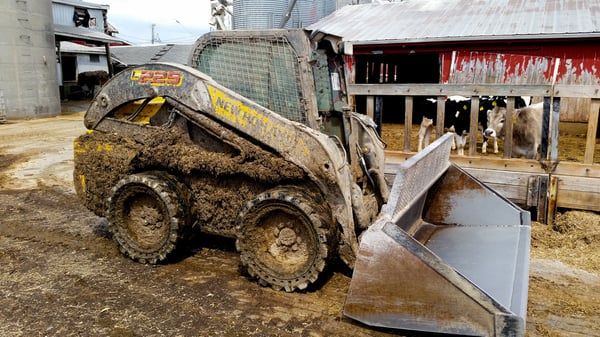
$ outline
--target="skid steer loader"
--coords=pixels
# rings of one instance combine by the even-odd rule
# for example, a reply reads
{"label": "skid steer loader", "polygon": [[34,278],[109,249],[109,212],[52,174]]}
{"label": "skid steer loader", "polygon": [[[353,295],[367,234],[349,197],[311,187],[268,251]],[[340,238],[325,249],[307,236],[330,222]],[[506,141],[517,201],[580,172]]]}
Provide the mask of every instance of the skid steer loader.
{"label": "skid steer loader", "polygon": [[344,73],[336,36],[313,38],[305,30],[270,30],[266,31],[216,31],[199,38],[190,56],[189,66],[166,63],[151,63],[127,69],[110,79],[92,101],[83,119],[88,132],[74,140],[74,186],[82,203],[100,217],[107,217],[114,240],[125,255],[143,263],[166,262],[192,232],[208,233],[234,238],[243,268],[260,284],[287,291],[303,290],[315,283],[335,258],[354,269],[343,314],[370,326],[482,336],[523,336],[525,329],[530,228],[530,215],[449,162],[451,134],[444,135],[421,152],[393,169],[394,182],[387,182],[383,143],[372,120],[348,109],[344,87]]}

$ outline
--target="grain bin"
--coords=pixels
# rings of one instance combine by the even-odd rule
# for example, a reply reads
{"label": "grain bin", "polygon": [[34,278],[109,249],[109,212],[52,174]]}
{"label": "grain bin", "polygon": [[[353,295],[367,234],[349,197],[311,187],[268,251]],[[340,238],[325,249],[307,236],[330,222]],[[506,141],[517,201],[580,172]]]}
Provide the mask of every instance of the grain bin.
{"label": "grain bin", "polygon": [[50,1],[23,1],[0,1],[0,68],[0,98],[0,114],[9,119],[46,117],[55,116],[61,113],[57,74],[57,70],[53,21]]}
{"label": "grain bin", "polygon": [[[232,23],[233,29],[265,29],[278,28],[282,18],[288,8],[290,1],[286,0],[235,0],[233,7],[233,18]],[[305,27],[317,21],[327,15],[333,12],[336,8],[336,0],[297,0],[291,12],[291,16],[286,25],[286,28],[296,28]]]}

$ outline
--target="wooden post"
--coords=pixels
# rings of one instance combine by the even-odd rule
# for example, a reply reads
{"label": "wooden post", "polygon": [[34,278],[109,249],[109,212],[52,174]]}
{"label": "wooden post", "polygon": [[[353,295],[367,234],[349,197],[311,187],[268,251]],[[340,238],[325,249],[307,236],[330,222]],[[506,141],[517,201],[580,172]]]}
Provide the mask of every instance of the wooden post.
{"label": "wooden post", "polygon": [[543,109],[542,130],[541,141],[540,148],[541,146],[540,153],[541,151],[540,160],[548,160],[548,148],[550,131],[551,99],[550,97],[544,97],[543,104]]}
{"label": "wooden post", "polygon": [[443,134],[444,123],[445,107],[445,97],[443,96],[438,96],[437,99],[436,123],[436,139],[442,136]]}
{"label": "wooden post", "polygon": [[598,124],[600,105],[600,99],[592,99],[588,121],[588,125],[586,139],[586,144],[584,158],[584,164],[593,164],[595,148],[596,136]]}
{"label": "wooden post", "polygon": [[[550,112],[549,138],[548,140],[549,144],[549,159],[550,163],[554,163],[558,162],[558,153],[559,135],[560,113],[560,97],[553,97],[552,102],[552,108]],[[549,166],[554,168],[554,165]]]}
{"label": "wooden post", "polygon": [[367,96],[366,99],[366,114],[372,119],[374,119],[375,99],[374,96]]}
{"label": "wooden post", "polygon": [[549,185],[549,176],[545,175],[539,175],[539,189],[538,196],[539,194],[537,209],[537,221],[543,223],[547,223],[548,209],[548,203],[549,191],[548,193]]}
{"label": "wooden post", "polygon": [[515,98],[513,97],[508,97],[506,111],[505,120],[504,127],[505,125],[504,144],[504,149],[503,158],[512,158],[513,129],[515,118],[516,118],[514,114]]}
{"label": "wooden post", "polygon": [[404,151],[409,152],[411,151],[410,143],[411,139],[412,120],[413,108],[413,96],[405,96],[405,124],[404,147]]}
{"label": "wooden post", "polygon": [[109,78],[114,76],[114,71],[111,58],[113,58],[112,57],[110,49],[110,44],[107,42],[105,45],[105,52],[107,60]]}
{"label": "wooden post", "polygon": [[470,123],[469,138],[469,156],[475,156],[477,152],[477,136],[478,128],[479,106],[479,96],[472,96],[471,99]]}
{"label": "wooden post", "polygon": [[546,224],[552,225],[554,221],[556,210],[557,197],[558,189],[558,182],[559,178],[555,176],[550,176],[550,183],[548,197],[548,204]]}

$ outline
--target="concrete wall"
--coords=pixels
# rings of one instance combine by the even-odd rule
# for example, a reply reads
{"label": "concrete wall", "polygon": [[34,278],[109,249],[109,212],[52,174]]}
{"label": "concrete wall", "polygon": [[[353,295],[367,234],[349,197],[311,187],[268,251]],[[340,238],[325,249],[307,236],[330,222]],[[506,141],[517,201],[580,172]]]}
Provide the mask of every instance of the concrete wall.
{"label": "concrete wall", "polygon": [[0,1],[0,61],[0,99],[0,115],[8,119],[47,117],[59,115],[61,109],[60,104],[56,63],[55,41],[53,31],[51,1],[19,0],[21,1]]}

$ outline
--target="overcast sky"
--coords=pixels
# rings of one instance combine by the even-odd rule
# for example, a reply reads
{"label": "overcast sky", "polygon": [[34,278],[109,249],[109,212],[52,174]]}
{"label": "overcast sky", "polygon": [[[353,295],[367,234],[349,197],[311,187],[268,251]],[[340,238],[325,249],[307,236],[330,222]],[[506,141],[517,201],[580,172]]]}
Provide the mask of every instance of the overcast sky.
{"label": "overcast sky", "polygon": [[203,34],[209,31],[212,26],[209,25],[210,15],[210,0],[86,0],[84,1],[110,6],[107,13],[109,23],[115,27],[120,33],[115,36],[134,44],[150,44],[152,40],[152,25],[154,24],[155,43],[176,43],[181,44],[192,43]]}

